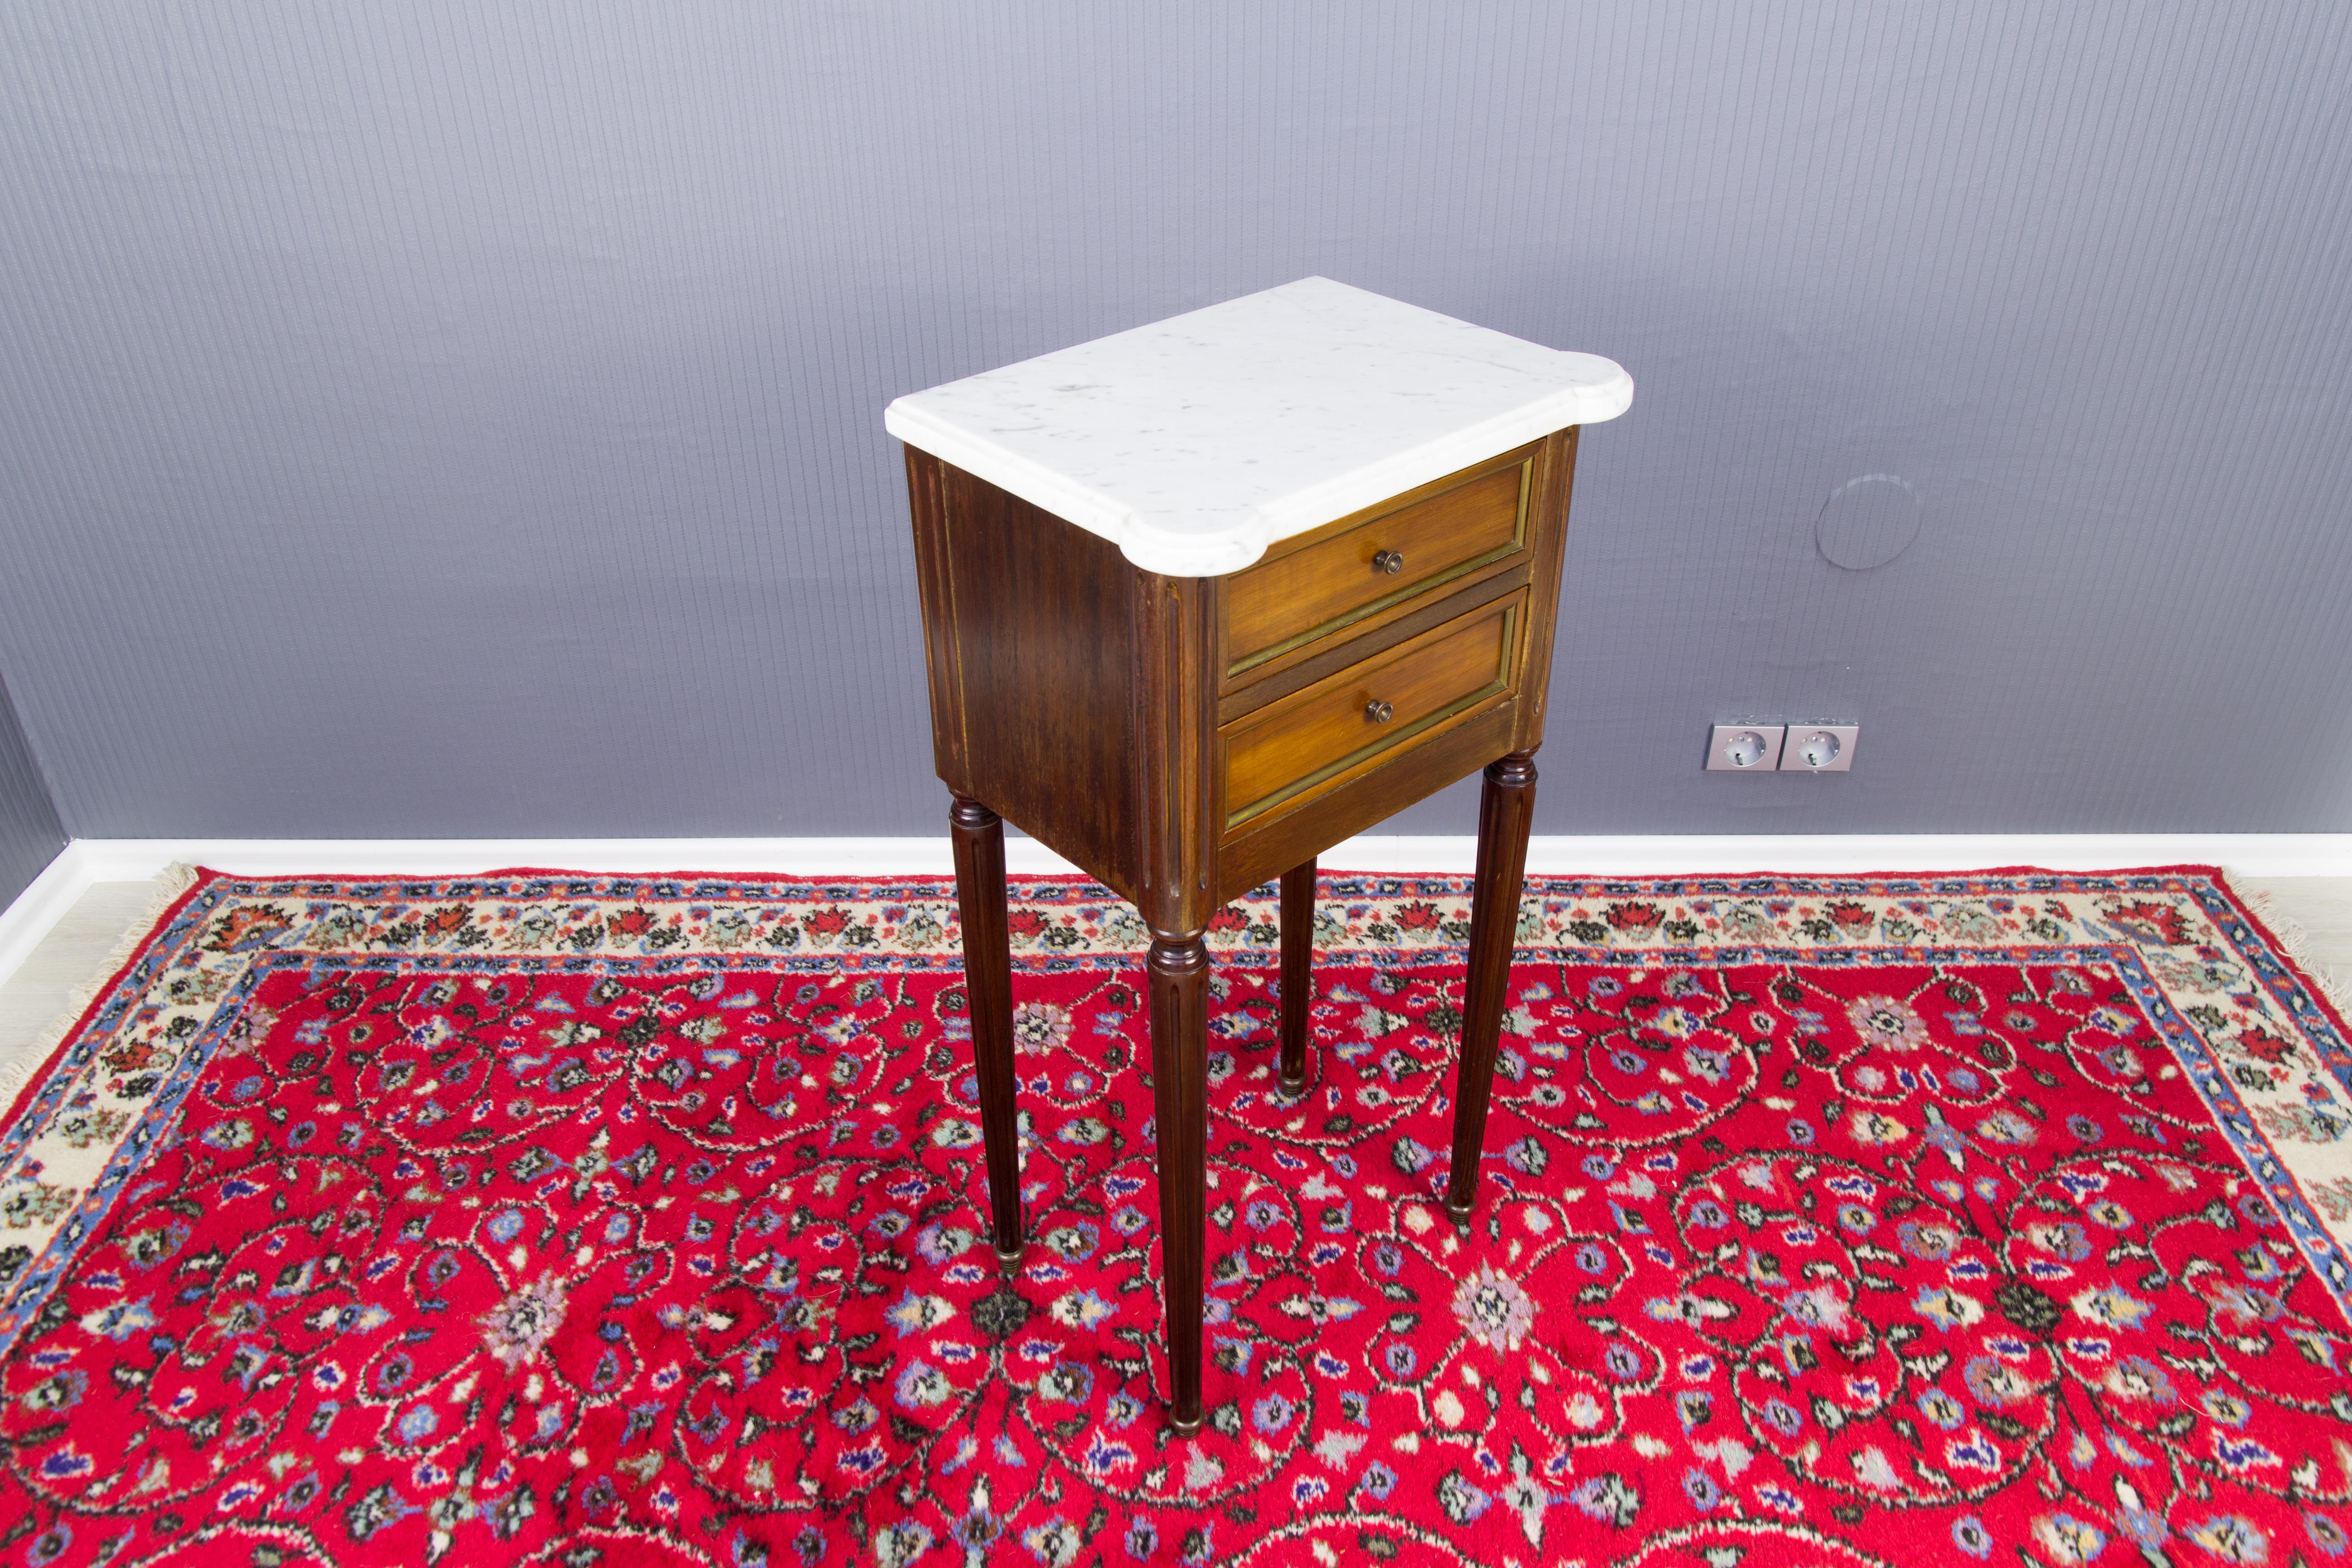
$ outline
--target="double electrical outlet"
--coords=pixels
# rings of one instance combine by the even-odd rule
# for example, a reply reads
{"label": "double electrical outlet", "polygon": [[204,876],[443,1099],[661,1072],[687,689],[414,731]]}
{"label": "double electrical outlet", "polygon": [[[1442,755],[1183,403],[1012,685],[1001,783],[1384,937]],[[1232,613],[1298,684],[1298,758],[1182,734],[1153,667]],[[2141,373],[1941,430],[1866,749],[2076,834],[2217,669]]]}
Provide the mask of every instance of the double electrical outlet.
{"label": "double electrical outlet", "polygon": [[1736,723],[1713,726],[1706,770],[1755,773],[1784,772],[1819,773],[1851,770],[1859,725],[1823,724]]}

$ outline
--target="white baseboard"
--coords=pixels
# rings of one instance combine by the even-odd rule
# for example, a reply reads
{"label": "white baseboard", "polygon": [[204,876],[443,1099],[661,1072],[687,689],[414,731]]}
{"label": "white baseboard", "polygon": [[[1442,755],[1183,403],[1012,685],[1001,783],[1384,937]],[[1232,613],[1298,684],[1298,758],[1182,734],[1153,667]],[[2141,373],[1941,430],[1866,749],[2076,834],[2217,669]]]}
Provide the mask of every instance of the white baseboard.
{"label": "white baseboard", "polygon": [[[2352,876],[2352,835],[2116,834],[2101,835],[1537,836],[1530,840],[1528,870],[1543,874],[1661,875],[1769,870],[1801,874],[1973,869],[2020,864],[2076,870],[2179,863],[2223,864],[2257,876]],[[84,868],[83,882],[146,879],[176,861],[255,875],[326,872],[452,876],[515,866],[646,873],[659,871],[780,871],[812,875],[951,874],[950,841],[943,836],[908,837],[430,840],[77,839],[60,858]],[[1319,858],[1326,868],[1351,871],[1470,871],[1475,863],[1474,837],[1370,835],[1347,840]],[[1007,836],[1007,868],[1017,873],[1066,873],[1075,868],[1032,839]]]}
{"label": "white baseboard", "polygon": [[[949,841],[940,837],[864,838],[543,839],[383,840],[77,839],[0,916],[0,983],[5,981],[88,887],[100,882],[147,879],[175,862],[255,875],[322,873],[451,876],[518,866],[642,873],[778,871],[819,876],[952,873]],[[2352,834],[2119,834],[2112,835],[1940,835],[1538,837],[1530,841],[1527,869],[1537,874],[1680,875],[1758,871],[1828,875],[1879,871],[1955,871],[2019,865],[2080,870],[2185,863],[2217,864],[2255,877],[2352,877]],[[1475,864],[1473,837],[1372,836],[1348,840],[1319,858],[1329,871],[1467,873]],[[1007,868],[1015,873],[1067,873],[1075,868],[1032,839],[1009,837]]]}

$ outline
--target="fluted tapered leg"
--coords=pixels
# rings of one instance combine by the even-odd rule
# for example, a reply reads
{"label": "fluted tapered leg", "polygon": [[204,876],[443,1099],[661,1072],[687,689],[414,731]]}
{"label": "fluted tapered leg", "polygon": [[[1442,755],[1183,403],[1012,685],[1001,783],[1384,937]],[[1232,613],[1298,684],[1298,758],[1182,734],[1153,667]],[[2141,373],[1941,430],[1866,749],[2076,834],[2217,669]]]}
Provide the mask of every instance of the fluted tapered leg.
{"label": "fluted tapered leg", "polygon": [[1287,1095],[1297,1095],[1305,1090],[1306,1059],[1313,988],[1312,954],[1317,867],[1312,858],[1281,876],[1279,916],[1281,990],[1279,1089]]}
{"label": "fluted tapered leg", "polygon": [[999,816],[979,802],[958,795],[951,807],[950,822],[966,975],[966,989],[979,1091],[984,1161],[990,1201],[992,1242],[1001,1263],[1017,1264],[1024,1251],[1019,1181],[1019,1158],[1003,826]]}
{"label": "fluted tapered leg", "polygon": [[1532,752],[1514,752],[1485,769],[1451,1169],[1444,1203],[1456,1223],[1467,1222],[1475,1194],[1501,1022],[1507,989],[1537,775]]}
{"label": "fluted tapered leg", "polygon": [[1170,1426],[1182,1436],[1197,1432],[1202,1419],[1201,1365],[1203,1274],[1205,1160],[1205,1031],[1210,960],[1201,932],[1156,933],[1148,958],[1167,1338],[1171,1380]]}

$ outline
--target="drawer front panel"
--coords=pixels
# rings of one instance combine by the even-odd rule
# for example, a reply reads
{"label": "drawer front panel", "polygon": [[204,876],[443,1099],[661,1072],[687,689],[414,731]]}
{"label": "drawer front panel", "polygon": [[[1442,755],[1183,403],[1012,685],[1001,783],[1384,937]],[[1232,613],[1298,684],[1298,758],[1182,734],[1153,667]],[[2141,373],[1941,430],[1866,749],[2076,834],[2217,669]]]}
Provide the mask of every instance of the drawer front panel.
{"label": "drawer front panel", "polygon": [[1528,457],[1252,567],[1228,580],[1226,634],[1227,675],[1236,675],[1297,647],[1523,549],[1533,456]]}
{"label": "drawer front panel", "polygon": [[1222,730],[1227,834],[1273,810],[1308,799],[1369,766],[1443,732],[1515,687],[1527,596],[1524,590],[1457,617],[1245,716]]}

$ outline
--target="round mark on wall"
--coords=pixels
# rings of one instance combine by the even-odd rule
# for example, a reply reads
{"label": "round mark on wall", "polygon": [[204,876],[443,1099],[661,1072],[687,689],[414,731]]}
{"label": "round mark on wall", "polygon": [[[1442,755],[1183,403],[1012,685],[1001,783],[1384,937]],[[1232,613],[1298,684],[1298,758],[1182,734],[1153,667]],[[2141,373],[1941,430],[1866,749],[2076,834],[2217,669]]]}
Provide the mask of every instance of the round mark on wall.
{"label": "round mark on wall", "polygon": [[1816,543],[1822,555],[1834,565],[1853,571],[1865,571],[1885,564],[1899,556],[1918,537],[1924,511],[1918,495],[1907,482],[1894,475],[1874,474],[1853,478],[1831,493],[1816,521]]}

